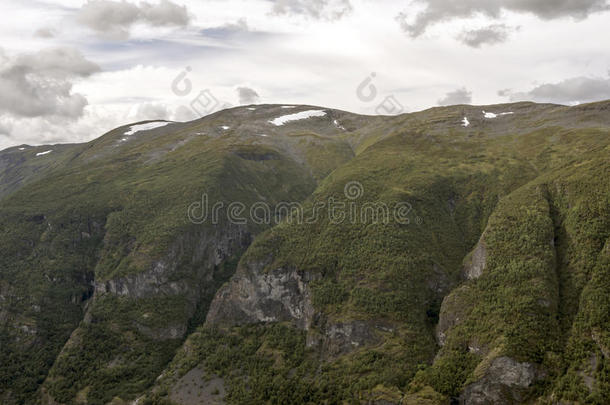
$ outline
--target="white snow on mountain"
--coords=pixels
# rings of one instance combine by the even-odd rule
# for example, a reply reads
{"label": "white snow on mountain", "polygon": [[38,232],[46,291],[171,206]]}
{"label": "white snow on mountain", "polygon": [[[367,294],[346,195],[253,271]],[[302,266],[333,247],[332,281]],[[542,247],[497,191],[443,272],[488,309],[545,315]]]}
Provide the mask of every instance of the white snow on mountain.
{"label": "white snow on mountain", "polygon": [[170,124],[170,122],[164,121],[154,121],[156,122],[151,122],[143,124],[134,125],[130,127],[128,131],[123,134],[129,136],[130,136],[136,133],[137,132],[150,130],[166,126],[166,125]]}
{"label": "white snow on mountain", "polygon": [[326,115],[326,111],[316,110],[310,110],[306,111],[303,111],[293,114],[281,116],[273,120],[268,121],[272,124],[276,126],[281,126],[288,122],[306,119],[313,117],[321,117]]}
{"label": "white snow on mountain", "polygon": [[483,112],[485,118],[492,119],[499,117],[497,116],[502,116],[514,114],[514,112],[510,112],[496,113],[487,112],[483,110],[482,112]]}
{"label": "white snow on mountain", "polygon": [[340,124],[338,120],[335,119],[333,122],[336,127],[340,129],[345,131],[346,129]]}

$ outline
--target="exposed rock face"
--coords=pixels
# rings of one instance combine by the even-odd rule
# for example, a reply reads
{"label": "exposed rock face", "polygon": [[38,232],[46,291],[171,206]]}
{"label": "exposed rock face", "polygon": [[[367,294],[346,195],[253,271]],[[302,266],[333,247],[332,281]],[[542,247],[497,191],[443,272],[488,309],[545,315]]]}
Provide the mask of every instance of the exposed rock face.
{"label": "exposed rock face", "polygon": [[4,324],[7,320],[9,315],[7,311],[5,309],[6,302],[9,294],[8,289],[3,286],[3,283],[0,282],[0,324]]}
{"label": "exposed rock face", "polygon": [[[188,234],[176,241],[168,254],[163,260],[156,262],[150,270],[141,273],[94,283],[96,298],[105,294],[110,294],[137,299],[148,298],[161,295],[167,296],[178,295],[186,297],[190,303],[188,311],[188,319],[192,316],[202,296],[211,286],[215,266],[220,264],[248,246],[251,240],[251,236],[245,228],[234,226],[203,231],[199,234]],[[181,339],[186,333],[188,324],[182,320],[173,324],[157,328],[153,328],[135,323],[134,327],[147,336],[157,340]],[[194,268],[194,272],[178,278],[174,275],[180,270],[180,264],[185,262]],[[88,313],[85,317],[86,322],[90,322],[91,318]]]}
{"label": "exposed rock face", "polygon": [[606,347],[603,343],[603,332],[597,329],[594,329],[591,334],[592,339],[596,343],[603,355],[606,359],[610,359],[610,348]]}
{"label": "exposed rock face", "polygon": [[485,243],[482,236],[477,245],[465,262],[463,272],[466,279],[471,280],[481,277],[486,266],[487,255],[487,251]]}
{"label": "exposed rock face", "polygon": [[293,269],[278,268],[268,272],[264,272],[265,263],[260,262],[249,262],[240,266],[231,282],[220,290],[212,303],[205,322],[210,325],[232,325],[261,322],[293,321],[297,326],[303,329],[309,329],[314,312],[309,289],[306,284],[316,278],[313,275]]}
{"label": "exposed rock face", "polygon": [[121,296],[128,296],[132,298],[142,298],[160,293],[173,295],[184,293],[188,288],[186,281],[168,281],[168,267],[164,262],[159,262],[149,271],[131,276],[95,283],[95,294],[104,294],[109,293]]}
{"label": "exposed rock face", "polygon": [[166,328],[152,328],[142,325],[136,324],[136,327],[140,332],[149,337],[158,340],[165,340],[178,339],[182,338],[185,334],[187,330],[187,324],[180,323]]}
{"label": "exposed rock face", "polygon": [[466,319],[470,306],[467,301],[469,286],[467,285],[463,285],[454,290],[453,292],[445,297],[442,303],[439,317],[439,321],[436,328],[436,338],[439,345],[444,347],[448,331]]}
{"label": "exposed rock face", "polygon": [[[206,296],[213,294],[218,286],[214,281],[215,267],[232,258],[247,248],[251,242],[252,236],[244,226],[229,225],[225,227],[206,228],[200,231],[184,234],[174,243],[165,258],[157,262],[147,271],[140,273],[94,283],[95,294],[89,308],[94,308],[100,297],[111,294],[136,300],[153,297],[181,295],[189,301],[184,309],[186,317],[178,319],[170,319],[153,327],[134,321],[131,326],[142,334],[158,341],[164,341],[181,339],[186,335],[190,318],[194,315],[197,309]],[[76,328],[58,357],[66,356],[68,349],[81,346],[80,329]],[[87,311],[84,318],[85,323],[93,322],[91,311]],[[51,394],[45,393],[45,401],[50,404],[54,403]],[[113,368],[112,363],[105,368]],[[155,312],[150,316],[158,316]]]}
{"label": "exposed rock face", "polygon": [[372,321],[356,320],[337,322],[328,319],[325,315],[315,311],[312,302],[308,284],[320,276],[293,269],[279,268],[266,272],[264,262],[247,262],[241,264],[230,283],[221,288],[214,299],[207,316],[206,325],[231,326],[262,322],[291,322],[297,327],[307,331],[307,347],[315,347],[323,357],[332,357],[348,353],[361,347],[374,344],[380,340],[376,331],[391,331],[393,326],[381,321]]}
{"label": "exposed rock face", "polygon": [[520,363],[508,357],[497,357],[492,363],[482,379],[466,387],[459,399],[461,404],[485,405],[490,404],[505,404],[520,403],[524,401],[527,390],[541,376],[535,365],[528,363]]}
{"label": "exposed rock face", "polygon": [[204,281],[211,278],[210,270],[249,245],[252,237],[245,228],[234,226],[224,228],[216,228],[211,231],[205,231],[198,235],[186,235],[175,243],[165,259],[156,262],[150,270],[126,277],[122,277],[95,283],[95,294],[102,294],[108,293],[133,298],[143,298],[158,294],[172,295],[197,293],[193,290],[192,281],[184,279],[178,280],[173,280],[173,275],[179,268],[179,264],[185,262],[193,264],[199,264],[195,277]]}
{"label": "exposed rock face", "polygon": [[224,380],[216,376],[211,379],[207,377],[203,368],[198,366],[188,372],[172,386],[171,391],[170,398],[174,403],[182,405],[220,405],[226,403],[225,399],[226,391]]}
{"label": "exposed rock face", "polygon": [[380,330],[391,331],[391,326],[370,321],[355,320],[351,321],[334,323],[328,323],[317,329],[311,329],[307,336],[307,347],[317,347],[324,356],[332,357],[348,353],[361,347],[379,343],[379,337],[374,330]]}

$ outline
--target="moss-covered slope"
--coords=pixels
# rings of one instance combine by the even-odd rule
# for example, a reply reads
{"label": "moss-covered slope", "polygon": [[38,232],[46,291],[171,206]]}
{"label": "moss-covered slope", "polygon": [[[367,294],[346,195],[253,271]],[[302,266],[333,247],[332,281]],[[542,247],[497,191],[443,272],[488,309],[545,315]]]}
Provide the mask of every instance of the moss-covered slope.
{"label": "moss-covered slope", "polygon": [[[328,109],[325,116],[274,126],[269,121],[281,115],[318,108],[306,106],[288,110],[277,106],[255,106],[224,111],[191,123],[173,124],[125,137],[126,126],[87,144],[74,146],[44,174],[27,175],[0,200],[2,254],[0,265],[0,401],[7,403],[118,404],[138,399],[142,403],[446,403],[454,399],[467,403],[504,403],[566,400],[597,403],[608,402],[609,292],[608,278],[610,102],[571,107],[525,103],[485,107],[453,106],[394,117],[365,117]],[[274,208],[291,201],[305,207],[280,221],[231,221],[225,214],[231,202],[243,202],[245,212],[261,201]],[[225,206],[217,223],[198,221],[187,215],[204,196]],[[512,113],[486,119],[481,110]],[[27,159],[3,174],[10,178]],[[466,115],[471,125],[461,126]]]}

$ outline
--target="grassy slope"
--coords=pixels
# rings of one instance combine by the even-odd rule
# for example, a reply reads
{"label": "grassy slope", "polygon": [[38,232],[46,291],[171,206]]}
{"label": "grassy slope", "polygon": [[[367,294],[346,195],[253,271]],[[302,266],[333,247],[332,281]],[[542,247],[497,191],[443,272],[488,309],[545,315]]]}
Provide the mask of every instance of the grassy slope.
{"label": "grassy slope", "polygon": [[[186,209],[206,192],[211,204],[216,201],[252,203],[262,198],[272,206],[280,202],[305,198],[315,188],[315,179],[350,157],[349,146],[327,136],[307,135],[293,141],[288,134],[278,134],[278,146],[271,142],[263,144],[251,133],[220,131],[221,122],[239,123],[238,111],[230,111],[186,125],[178,124],[169,130],[160,129],[119,142],[126,128],[120,128],[86,145],[81,145],[66,165],[56,154],[56,169],[48,171],[43,180],[33,180],[2,200],[0,214],[0,244],[4,247],[0,265],[0,287],[3,297],[3,323],[0,328],[2,368],[0,376],[0,398],[7,402],[28,403],[54,363],[54,368],[46,390],[62,402],[67,402],[83,389],[87,388],[91,403],[105,403],[116,394],[131,396],[148,386],[170,358],[181,337],[160,342],[140,333],[134,325],[151,326],[158,329],[196,320],[193,312],[202,311],[214,292],[213,284],[196,303],[181,295],[152,297],[148,300],[108,295],[97,297],[92,303],[93,284],[146,272],[182,243],[186,251],[180,254],[184,260],[170,278],[197,285],[197,269],[211,265],[204,258],[194,259],[198,237],[215,229],[205,224],[200,226],[189,223]],[[319,165],[299,156],[310,156],[325,143],[335,146],[326,153],[330,161]],[[232,272],[234,258],[228,258],[215,272],[213,283],[219,283]],[[249,223],[246,232],[255,234],[265,227]],[[90,319],[73,333],[81,321],[86,308]],[[54,360],[71,334],[72,338],[59,359]],[[107,364],[118,358],[120,366],[109,369]],[[273,155],[271,160],[256,160],[265,155]],[[218,227],[228,226],[226,218]]]}
{"label": "grassy slope", "polygon": [[[398,400],[406,390],[413,401],[444,402],[443,395],[456,396],[468,382],[478,379],[493,356],[506,355],[541,364],[551,373],[550,383],[539,388],[538,395],[571,398],[577,394],[569,387],[569,368],[577,369],[580,360],[571,354],[590,332],[580,324],[595,324],[602,347],[608,348],[606,314],[591,307],[572,324],[580,299],[590,306],[593,300],[581,292],[584,285],[603,298],[609,292],[601,280],[607,258],[600,252],[608,235],[608,129],[570,129],[580,123],[567,117],[566,129],[552,122],[562,123],[560,108],[547,106],[550,118],[528,117],[530,121],[545,122],[540,129],[516,135],[477,133],[469,129],[442,130],[446,122],[463,115],[454,108],[432,110],[403,120],[392,128],[382,128],[359,141],[360,155],[328,176],[310,199],[310,204],[332,197],[344,201],[343,188],[348,181],[359,181],[365,188],[365,197],[357,202],[382,201],[391,206],[399,200],[413,204],[410,225],[332,224],[325,219],[312,225],[283,224],[258,237],[242,259],[246,261],[272,260],[267,269],[291,267],[321,275],[321,281],[311,283],[314,305],[331,321],[382,319],[394,324],[394,332],[382,335],[382,343],[321,363],[314,352],[305,352],[295,365],[282,362],[290,351],[268,352],[264,331],[251,338],[251,328],[234,328],[226,337],[204,328],[190,338],[187,354],[180,352],[172,367],[179,375],[201,361],[210,372],[227,377],[230,383],[229,398],[232,403],[248,403],[251,394],[262,403],[356,401],[374,397]],[[468,318],[451,332],[447,343],[431,366],[436,351],[433,330],[442,297],[451,285]],[[477,281],[464,283],[460,279],[461,263],[486,228],[490,254],[486,274]],[[559,226],[570,230],[556,249],[551,244]],[[490,356],[470,353],[467,348],[473,340]],[[245,376],[270,383],[244,387]],[[439,293],[428,285],[432,279],[446,286]],[[594,398],[605,398],[609,390],[600,385]],[[557,254],[570,263],[557,271]],[[602,365],[598,380],[608,381]],[[591,352],[582,350],[579,355],[587,359]],[[226,339],[231,339],[231,350],[226,350]],[[580,279],[571,284],[563,279]],[[294,332],[285,332],[288,341]]]}
{"label": "grassy slope", "polygon": [[[193,351],[180,351],[171,368],[184,371],[203,360],[208,369],[230,380],[229,400],[245,404],[252,398],[279,403],[345,399],[398,398],[410,387],[415,397],[442,400],[441,394],[453,395],[471,378],[480,359],[450,341],[432,367],[422,369],[422,364],[430,364],[437,350],[433,332],[442,298],[460,283],[461,263],[488,224],[497,228],[497,256],[491,256],[491,269],[504,267],[503,252],[528,246],[542,251],[535,267],[525,253],[521,263],[510,263],[509,271],[491,272],[472,284],[496,288],[495,294],[477,292],[467,297],[480,312],[460,327],[522,357],[546,355],[550,341],[562,335],[566,345],[552,349],[560,358],[566,346],[566,364],[555,364],[557,391],[568,398],[583,388],[572,383],[593,344],[607,349],[607,321],[581,289],[604,298],[605,257],[599,244],[608,228],[607,221],[582,227],[575,218],[593,213],[586,203],[607,196],[607,130],[568,129],[572,127],[607,126],[597,106],[573,109],[523,103],[509,107],[522,115],[504,126],[472,117],[472,128],[459,128],[463,115],[475,116],[480,109],[473,107],[444,108],[383,120],[331,112],[350,132],[346,134],[315,121],[271,140],[243,134],[258,134],[262,127],[250,123],[241,110],[209,117],[204,121],[130,140],[128,147],[115,148],[120,129],[86,145],[70,165],[2,200],[2,243],[8,253],[1,258],[0,291],[10,291],[10,321],[36,327],[35,339],[6,327],[0,334],[3,364],[0,393],[8,387],[15,402],[29,400],[54,362],[55,366],[45,388],[63,402],[83,396],[91,403],[105,403],[115,396],[133,398],[153,382],[180,343],[180,339],[158,342],[141,335],[133,325],[148,313],[150,326],[169,326],[193,305],[180,296],[139,300],[106,296],[98,298],[88,310],[93,322],[79,325],[92,283],[140,273],[165,257],[179,235],[198,233],[185,220],[186,207],[206,192],[221,200],[254,202],[262,196],[271,202],[303,199],[321,182],[308,203],[333,197],[345,201],[343,189],[347,181],[359,181],[366,193],[357,203],[383,201],[391,205],[404,200],[413,205],[409,224],[330,224],[326,219],[309,226],[280,225],[259,237],[242,260],[273,256],[271,267],[294,266],[323,276],[312,286],[315,307],[330,321],[382,319],[393,326],[393,331],[382,335],[384,343],[324,362],[304,347],[305,336],[288,325],[237,328],[227,335],[202,328],[188,339]],[[557,295],[581,303],[579,311],[551,296],[552,307],[517,325],[500,322],[511,310],[513,291],[505,291],[504,277],[525,284],[523,306],[530,305],[531,297],[557,290]],[[585,190],[576,188],[567,194],[583,201],[583,213],[562,209],[560,198],[551,196],[552,176],[578,176],[569,184],[592,182]],[[551,256],[546,238],[565,222],[565,236],[560,242],[564,271],[548,274],[558,259]],[[573,243],[574,235],[600,228],[590,252],[595,258],[594,271],[576,259],[591,242]],[[278,160],[253,161],[238,156],[278,154]],[[517,353],[521,343],[538,336],[531,353]],[[218,284],[235,268],[229,260],[219,272]],[[538,323],[557,310],[562,322]],[[72,332],[73,337],[57,362],[54,358]],[[529,284],[533,276],[521,268],[538,273],[540,284]],[[233,128],[226,134],[217,128],[229,122]],[[184,278],[194,271],[188,266],[180,266]],[[571,269],[583,274],[571,281]],[[521,219],[517,223],[505,222],[514,215]],[[243,374],[258,382],[248,385]],[[355,149],[359,155],[346,164]],[[525,233],[529,240],[516,242]]]}

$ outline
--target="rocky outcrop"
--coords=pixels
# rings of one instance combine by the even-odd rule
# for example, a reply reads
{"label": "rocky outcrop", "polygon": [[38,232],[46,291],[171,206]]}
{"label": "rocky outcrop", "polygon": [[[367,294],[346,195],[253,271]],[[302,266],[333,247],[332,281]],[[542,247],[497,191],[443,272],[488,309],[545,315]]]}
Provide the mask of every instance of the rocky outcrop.
{"label": "rocky outcrop", "polygon": [[394,330],[392,325],[386,322],[367,320],[355,320],[339,322],[331,322],[327,321],[320,325],[315,324],[322,316],[316,315],[313,327],[307,335],[307,346],[318,350],[322,356],[328,358],[343,355],[362,347],[378,344],[381,340],[378,332],[391,332]]}
{"label": "rocky outcrop", "polygon": [[220,405],[225,404],[226,389],[224,379],[217,376],[208,377],[203,367],[201,365],[192,369],[172,385],[169,396],[172,402],[179,405]]}
{"label": "rocky outcrop", "polygon": [[175,325],[162,328],[153,328],[143,325],[137,324],[135,325],[139,332],[153,339],[158,340],[165,340],[178,339],[182,338],[185,334],[187,330],[187,325],[183,323],[179,323]]}
{"label": "rocky outcrop", "polygon": [[[193,289],[193,278],[197,281],[208,281],[212,278],[211,270],[240,251],[244,250],[251,243],[251,235],[245,228],[237,226],[230,226],[223,228],[207,229],[197,234],[185,234],[175,242],[169,252],[164,259],[154,263],[150,270],[128,276],[95,282],[95,294],[102,294],[108,293],[137,299],[159,294],[167,295],[192,294],[198,295],[197,289]],[[184,263],[195,268],[194,274],[187,274],[188,278],[183,277],[177,280],[175,274]]]}
{"label": "rocky outcrop", "polygon": [[[230,276],[231,266],[224,270],[224,262],[237,256],[249,246],[252,238],[246,227],[234,225],[223,227],[206,228],[185,233],[176,240],[163,259],[153,264],[149,270],[141,273],[94,282],[95,292],[84,318],[84,323],[102,323],[94,316],[97,305],[106,305],[104,300],[109,294],[131,299],[137,306],[137,300],[141,300],[159,297],[178,296],[186,298],[186,303],[182,309],[184,316],[168,318],[163,315],[164,308],[149,309],[139,317],[128,319],[129,336],[132,330],[158,341],[157,347],[171,347],[173,341],[184,338],[192,321],[199,310],[205,310],[219,285],[217,277],[220,272],[226,277]],[[63,348],[58,357],[58,361],[81,350],[82,344],[80,337],[84,328],[77,328]],[[45,395],[47,403],[53,403],[54,398],[48,391]],[[115,368],[118,360],[99,368]],[[120,360],[122,355],[121,350],[117,350],[114,354]],[[48,379],[45,383],[45,387],[49,386],[53,381]],[[110,312],[114,307],[104,309]],[[53,376],[58,379],[64,376]]]}
{"label": "rocky outcrop", "polygon": [[465,321],[472,306],[469,299],[470,293],[469,294],[470,288],[468,285],[462,285],[456,289],[443,300],[439,316],[439,321],[436,328],[436,338],[439,345],[444,346],[446,342],[448,331],[462,322]]}
{"label": "rocky outcrop", "polygon": [[186,281],[168,281],[169,272],[167,263],[161,262],[157,262],[151,270],[131,276],[114,279],[95,283],[95,293],[99,295],[108,293],[121,296],[127,296],[133,298],[143,298],[157,294],[167,294],[172,295],[185,293],[189,287]]}
{"label": "rocky outcrop", "polygon": [[299,327],[303,329],[308,329],[311,323],[314,312],[309,289],[307,283],[318,277],[295,269],[278,268],[268,272],[264,271],[265,262],[249,262],[241,264],[231,282],[224,286],[217,294],[210,307],[206,321],[207,325],[222,325],[229,326],[250,323],[292,321]]}
{"label": "rocky outcrop", "polygon": [[481,277],[486,266],[487,256],[487,250],[486,245],[482,236],[479,241],[475,248],[469,255],[466,259],[464,265],[463,272],[466,279],[471,280]]}
{"label": "rocky outcrop", "polygon": [[359,348],[376,344],[380,340],[378,332],[393,332],[393,325],[385,321],[362,320],[345,320],[338,322],[328,319],[325,314],[314,311],[308,284],[321,276],[291,268],[278,268],[266,271],[266,262],[249,262],[241,263],[231,281],[219,290],[209,310],[206,325],[224,327],[254,323],[291,322],[297,327],[307,331],[306,345],[317,350],[322,357],[332,357],[348,353]]}
{"label": "rocky outcrop", "polygon": [[477,405],[482,405],[522,403],[527,399],[528,388],[532,386],[535,381],[543,377],[535,364],[525,362],[520,363],[513,359],[508,357],[499,357],[494,359],[482,378],[478,381],[466,387],[459,399],[460,404]]}
{"label": "rocky outcrop", "polygon": [[610,359],[610,348],[604,345],[604,342],[603,338],[605,333],[598,329],[594,329],[591,333],[591,336],[593,340],[596,344],[606,359]]}

